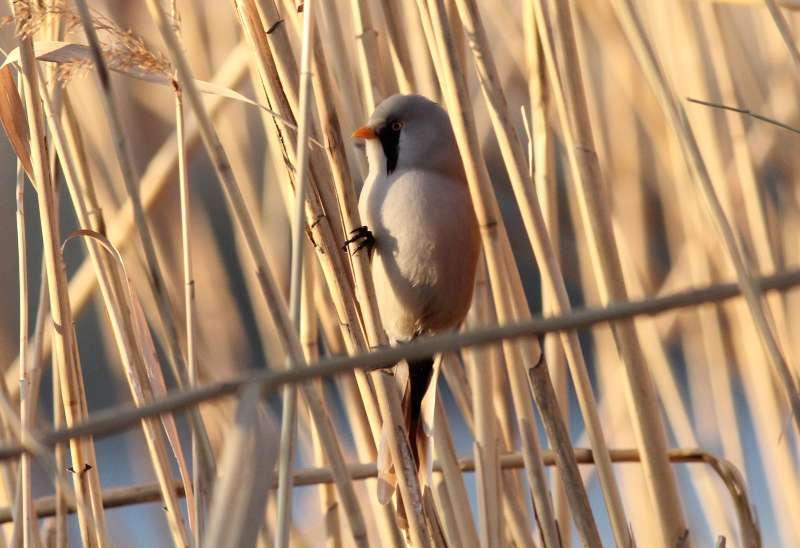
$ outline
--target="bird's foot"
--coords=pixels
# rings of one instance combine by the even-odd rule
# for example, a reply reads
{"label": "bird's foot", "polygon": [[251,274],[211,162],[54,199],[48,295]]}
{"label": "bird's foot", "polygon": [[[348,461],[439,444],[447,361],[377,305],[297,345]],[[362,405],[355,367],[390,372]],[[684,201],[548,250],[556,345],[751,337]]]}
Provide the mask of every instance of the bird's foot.
{"label": "bird's foot", "polygon": [[352,237],[345,242],[342,248],[346,250],[349,244],[358,244],[352,252],[353,256],[365,247],[369,255],[371,256],[375,243],[375,239],[371,231],[364,225],[353,230],[348,234]]}

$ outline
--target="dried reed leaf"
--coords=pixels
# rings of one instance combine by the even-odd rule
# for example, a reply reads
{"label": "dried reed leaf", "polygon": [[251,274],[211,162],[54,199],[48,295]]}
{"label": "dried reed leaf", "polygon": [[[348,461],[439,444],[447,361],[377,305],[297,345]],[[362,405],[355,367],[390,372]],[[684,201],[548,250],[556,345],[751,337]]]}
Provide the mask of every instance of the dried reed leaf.
{"label": "dried reed leaf", "polygon": [[[91,66],[92,56],[90,48],[82,44],[59,41],[36,41],[34,45],[37,60],[56,63],[62,66],[86,67]],[[107,58],[108,68],[118,73],[144,81],[169,87],[173,87],[173,79],[169,74],[151,67],[135,64],[115,57]],[[298,127],[294,123],[267,107],[232,89],[210,82],[202,80],[195,80],[198,90],[207,95],[215,95],[244,103],[261,109],[280,121],[284,125],[296,131]],[[7,55],[0,68],[6,69],[10,64],[19,62],[19,50],[16,48]],[[312,137],[308,141],[321,148],[325,148],[320,142]]]}
{"label": "dried reed leaf", "polygon": [[25,113],[10,67],[4,65],[0,70],[0,120],[12,147],[15,153],[20,160],[25,171],[33,182],[32,167],[30,153],[28,126]]}
{"label": "dried reed leaf", "polygon": [[[141,371],[133,362],[125,361],[126,374],[136,405],[147,404],[153,397],[162,397],[168,394],[155,347],[144,313],[141,303],[135,291],[121,254],[106,237],[92,230],[82,229],[71,233],[65,240],[63,245],[78,237],[89,238],[101,244],[114,258],[123,276],[129,304],[135,342],[139,349],[145,371]],[[171,413],[161,414],[161,421],[168,441],[177,460],[187,502],[191,506],[194,500],[191,476],[180,442],[174,417]],[[144,423],[144,431],[147,438],[152,438],[157,447],[159,434],[153,423]],[[160,466],[168,473],[169,467],[166,463],[166,455],[160,449],[156,449],[153,463],[156,467],[156,460],[160,460]],[[172,497],[170,501],[164,500],[168,507],[177,508],[174,491],[169,494],[165,490],[164,497]],[[175,517],[172,524],[182,530],[179,518]]]}
{"label": "dried reed leaf", "polygon": [[[147,324],[141,303],[136,294],[131,291],[131,310],[136,337],[141,348],[146,370],[153,396],[157,399],[166,396],[167,390],[161,366],[151,334]],[[161,419],[167,438],[177,462],[183,486],[188,507],[192,508],[194,504],[194,495],[191,475],[182,446],[173,414],[161,414]],[[189,511],[190,526],[195,530],[194,514]],[[130,290],[130,279],[128,285]]]}

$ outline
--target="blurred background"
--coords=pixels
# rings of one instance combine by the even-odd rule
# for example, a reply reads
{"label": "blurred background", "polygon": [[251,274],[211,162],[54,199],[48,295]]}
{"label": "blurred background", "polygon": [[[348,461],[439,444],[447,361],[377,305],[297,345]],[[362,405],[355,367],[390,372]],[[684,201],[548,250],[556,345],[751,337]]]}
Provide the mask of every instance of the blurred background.
{"label": "blurred background", "polygon": [[[629,295],[640,299],[735,278],[664,117],[606,0],[572,2],[592,125]],[[797,435],[741,299],[638,319],[636,325],[657,389],[671,447],[697,447],[732,462],[741,472],[757,515],[765,546],[795,546],[800,538],[800,485]],[[800,75],[766,8],[755,1],[649,0],[637,5],[676,95],[739,106],[797,126]],[[716,190],[754,269],[763,275],[799,268],[800,192],[796,135],[754,119],[683,101]],[[245,247],[235,229],[203,146],[196,137],[188,141],[197,313],[197,355],[201,382],[227,378],[244,369],[282,367],[284,358],[272,319],[263,306]],[[173,94],[170,88],[114,73],[111,82],[133,157],[170,298],[179,322],[184,316]],[[287,199],[292,195],[268,114],[240,101],[206,96],[207,103],[220,102],[213,120],[262,235],[262,242],[287,299],[290,243]],[[232,2],[181,0],[177,2],[181,38],[197,79],[218,81],[259,102],[266,102]],[[553,233],[573,307],[601,305],[554,110],[551,106],[552,193],[547,198]],[[97,81],[89,67],[62,82],[73,104],[99,201],[109,226],[122,223],[125,194]],[[102,301],[94,289],[84,306],[72,304],[90,414],[132,400]],[[0,360],[9,392],[16,392],[19,324],[14,152],[5,138],[0,141],[0,311]],[[369,117],[362,86],[354,2],[331,0],[317,19],[338,93],[333,100],[346,137]],[[465,37],[458,32],[484,157],[499,201],[532,314],[543,314],[539,275],[485,107]],[[531,94],[523,2],[478,2],[517,133],[527,143],[521,107],[530,115]],[[627,411],[620,366],[609,327],[604,325],[580,332],[606,437],[611,448],[636,447]],[[702,464],[675,464],[695,546],[709,546],[723,533],[731,546],[739,546],[735,513],[727,491],[712,470]],[[413,2],[404,2],[385,14],[386,1],[367,0],[381,61],[392,66],[384,31],[391,16],[408,51],[415,92],[442,101]],[[135,429],[97,440],[97,459],[103,488],[155,482],[142,431]],[[172,545],[160,501],[108,510],[108,530],[114,547]],[[638,546],[652,546],[653,516],[639,464],[614,466]],[[151,52],[166,51],[149,15],[139,2],[92,0],[91,6],[119,26],[140,35]],[[35,192],[26,184],[25,198],[31,316],[29,330],[34,333],[41,283],[42,246]],[[315,486],[296,488],[294,546],[322,546],[325,527]],[[573,390],[555,336],[545,338],[550,367],[568,415],[574,445],[588,447]],[[789,290],[777,299],[779,339],[796,376],[800,323],[795,314],[799,292]],[[121,250],[149,319],[156,313],[145,284],[140,245],[110,229],[108,238]],[[449,381],[439,384],[459,456],[471,456],[473,438]],[[339,381],[326,381],[325,391],[348,461],[358,461]],[[235,406],[224,399],[202,406],[213,446],[219,447]],[[67,243],[64,253],[69,279],[94,279],[83,242]],[[591,467],[581,467],[605,543],[613,543],[598,483]],[[292,0],[276,1],[299,60],[301,16]],[[322,355],[345,352],[333,318],[320,312]],[[38,420],[41,427],[53,424],[52,378],[46,358]],[[79,227],[63,181],[59,209],[62,239]],[[305,412],[302,408],[297,467],[315,465]],[[366,172],[362,151],[347,139],[345,145],[356,189]],[[47,475],[37,467],[32,475],[36,497],[53,493]],[[0,33],[0,45],[6,53],[17,47],[12,23]],[[10,506],[14,491],[5,482],[0,489],[0,505]],[[398,90],[397,76],[386,69],[384,86],[388,93]],[[86,43],[81,27],[67,30],[65,41]],[[477,514],[474,476],[465,474],[474,510]],[[795,31],[800,20],[790,5],[783,11]],[[270,399],[271,416],[280,423],[279,397]],[[496,402],[498,414],[513,413],[508,400]],[[325,294],[316,296],[318,309],[333,306]],[[182,417],[177,425],[188,448],[188,428]],[[81,541],[71,517],[72,544]],[[169,387],[175,382],[165,367]]]}

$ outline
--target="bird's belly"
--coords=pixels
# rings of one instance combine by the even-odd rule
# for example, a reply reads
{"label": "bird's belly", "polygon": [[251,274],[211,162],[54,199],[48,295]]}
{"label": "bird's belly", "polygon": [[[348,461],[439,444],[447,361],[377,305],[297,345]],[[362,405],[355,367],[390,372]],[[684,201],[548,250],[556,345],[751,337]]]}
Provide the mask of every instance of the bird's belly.
{"label": "bird's belly", "polygon": [[467,189],[454,180],[407,177],[396,181],[364,211],[377,242],[372,267],[381,318],[388,336],[394,340],[408,340],[419,334],[446,330],[455,327],[463,320],[471,300],[478,249],[476,225]]}

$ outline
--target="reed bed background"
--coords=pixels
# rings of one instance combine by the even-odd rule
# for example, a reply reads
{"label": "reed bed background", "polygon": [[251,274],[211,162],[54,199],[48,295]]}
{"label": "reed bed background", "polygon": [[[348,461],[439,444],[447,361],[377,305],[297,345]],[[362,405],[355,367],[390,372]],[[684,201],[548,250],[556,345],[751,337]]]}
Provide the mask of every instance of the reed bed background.
{"label": "reed bed background", "polygon": [[[796,1],[476,0],[145,0],[12,0],[2,7],[0,84],[1,164],[0,359],[0,546],[484,546],[796,546],[800,539],[800,365],[800,324],[795,317],[800,279],[800,163],[796,154],[800,69]],[[395,93],[420,93],[441,103],[450,113],[482,232],[483,252],[471,311],[461,332],[387,349],[365,256],[342,248],[347,234],[361,224],[355,204],[367,167],[363,152],[349,136],[383,98]],[[397,383],[387,366],[444,350],[433,431],[434,474],[420,484],[404,436]],[[397,529],[394,505],[378,502],[377,466],[390,460],[407,510],[408,530]]]}

